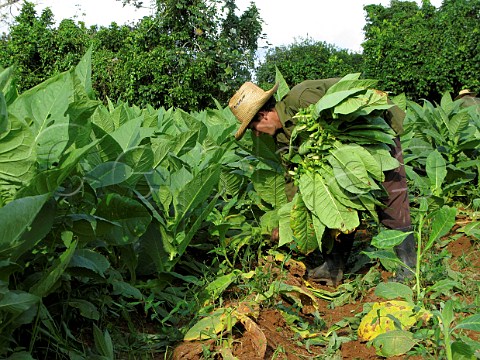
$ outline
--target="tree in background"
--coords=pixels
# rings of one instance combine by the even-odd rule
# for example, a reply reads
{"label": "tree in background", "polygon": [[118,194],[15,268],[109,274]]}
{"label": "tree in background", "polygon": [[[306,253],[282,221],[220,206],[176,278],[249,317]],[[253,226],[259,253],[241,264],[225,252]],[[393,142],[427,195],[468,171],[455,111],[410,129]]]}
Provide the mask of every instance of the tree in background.
{"label": "tree in background", "polygon": [[201,109],[213,104],[213,97],[223,102],[244,81],[251,77],[258,40],[261,34],[261,24],[257,8],[253,5],[240,16],[235,15],[236,6],[234,0],[225,0],[220,3],[199,0],[166,0],[157,2],[157,13],[155,17],[147,17],[142,20],[130,37],[130,42],[125,53],[119,53],[118,60],[120,88],[125,90],[122,99],[139,104],[150,104],[154,106],[176,106],[190,110]]}
{"label": "tree in background", "polygon": [[[52,73],[52,63],[55,62],[54,45],[54,33],[53,26],[54,22],[53,13],[48,9],[44,10],[41,15],[37,17],[33,3],[25,3],[20,14],[16,18],[17,24],[12,27],[8,36],[3,35],[1,40],[0,55],[0,65],[5,67],[16,64],[17,82],[21,90],[27,89],[47,79]],[[14,60],[9,64],[8,59]]]}
{"label": "tree in background", "polygon": [[277,47],[268,50],[263,60],[256,70],[256,74],[259,84],[266,86],[275,82],[275,69],[277,66],[289,85],[293,86],[304,80],[343,76],[349,73],[362,72],[362,55],[338,48],[332,45],[308,38],[296,41],[292,45]]}
{"label": "tree in background", "polygon": [[38,17],[33,4],[26,1],[9,34],[2,37],[0,47],[0,67],[16,65],[18,73],[17,83],[22,91],[31,87],[78,62],[89,47],[93,44],[93,86],[100,99],[123,100],[141,106],[149,104],[155,107],[179,107],[189,111],[202,109],[214,105],[213,98],[225,102],[236,88],[243,82],[251,78],[257,47],[257,42],[261,35],[261,22],[257,8],[253,5],[240,15],[236,15],[235,0],[224,0],[217,2],[205,0],[156,0],[156,16],[145,17],[133,26],[119,26],[113,22],[110,27],[96,27],[86,28],[83,22],[76,23],[69,19],[62,21],[58,28],[54,28],[53,13],[47,9]]}
{"label": "tree in background", "polygon": [[389,7],[378,5],[365,5],[367,23],[364,28],[366,41],[363,43],[364,73],[366,77],[379,79],[381,87],[396,93],[404,92],[409,98],[416,100],[423,98],[439,101],[441,94],[447,91],[455,93],[465,87],[480,89],[480,80],[478,76],[480,72],[480,0],[445,0],[439,10],[432,6],[428,0],[424,0],[421,8],[413,1],[392,0]]}

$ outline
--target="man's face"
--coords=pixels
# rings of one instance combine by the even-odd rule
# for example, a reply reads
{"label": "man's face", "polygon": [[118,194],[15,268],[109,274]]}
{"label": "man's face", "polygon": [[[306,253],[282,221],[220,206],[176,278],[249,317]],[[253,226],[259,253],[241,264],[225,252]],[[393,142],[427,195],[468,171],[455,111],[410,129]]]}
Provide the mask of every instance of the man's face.
{"label": "man's face", "polygon": [[280,120],[276,111],[272,110],[273,111],[261,111],[257,114],[257,118],[250,123],[249,127],[258,137],[262,133],[274,136],[277,130],[282,128],[282,124]]}

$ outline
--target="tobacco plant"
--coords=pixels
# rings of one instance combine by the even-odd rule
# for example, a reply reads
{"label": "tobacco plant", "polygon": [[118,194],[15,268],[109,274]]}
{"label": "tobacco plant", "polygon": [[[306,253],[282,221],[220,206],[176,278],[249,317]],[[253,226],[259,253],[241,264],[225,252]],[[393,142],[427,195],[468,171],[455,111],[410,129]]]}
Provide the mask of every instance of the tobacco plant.
{"label": "tobacco plant", "polygon": [[359,73],[346,76],[330,88],[318,102],[300,111],[297,117],[297,124],[292,133],[289,152],[286,157],[290,168],[290,174],[300,190],[292,201],[278,210],[282,217],[280,224],[280,238],[283,244],[294,240],[301,252],[308,253],[322,246],[322,240],[326,232],[347,233],[354,231],[360,224],[359,212],[369,213],[377,221],[376,206],[381,205],[380,198],[385,193],[380,184],[384,179],[384,171],[391,170],[399,166],[399,162],[390,155],[389,146],[394,145],[395,133],[384,118],[385,112],[394,105],[388,101],[386,93],[372,89],[376,80],[359,80]]}
{"label": "tobacco plant", "polygon": [[[208,272],[201,262],[185,261],[187,249],[208,225],[213,208],[221,206],[219,199],[226,194],[226,184],[220,184],[221,173],[228,173],[229,148],[234,143],[231,134],[235,127],[233,116],[223,109],[190,114],[178,109],[142,109],[120,102],[104,106],[93,98],[90,79],[91,64],[89,51],[78,66],[18,95],[12,89],[12,69],[0,72],[0,161],[3,165],[0,174],[0,272],[1,276],[0,305],[0,347],[2,356],[23,350],[42,356],[51,350],[38,345],[50,341],[58,353],[78,355],[84,351],[82,343],[70,337],[71,327],[90,328],[97,341],[99,332],[92,327],[93,322],[103,319],[114,321],[120,317],[130,324],[134,321],[136,306],[143,303],[153,295],[158,305],[143,308],[161,323],[178,324],[186,308],[190,314],[195,303],[180,299],[189,296],[185,288],[178,289],[172,282],[175,268],[199,276],[196,280],[189,278],[192,287],[200,288]],[[167,337],[174,341],[178,336],[178,329],[172,328]]]}
{"label": "tobacco plant", "polygon": [[405,124],[406,133],[402,138],[405,164],[407,175],[411,181],[410,186],[416,194],[425,196],[430,195],[437,199],[431,199],[441,204],[450,200],[458,200],[468,206],[469,199],[479,195],[478,190],[480,169],[479,165],[480,127],[480,112],[473,107],[464,108],[461,101],[454,101],[448,92],[443,95],[440,103],[436,106],[425,99],[423,106],[409,101]]}
{"label": "tobacco plant", "polygon": [[[462,306],[453,299],[440,303],[440,308],[437,308],[438,302],[436,298],[439,294],[444,296],[448,292],[454,289],[458,291],[461,287],[459,282],[447,277],[430,285],[426,284],[425,280],[431,268],[428,262],[428,253],[439,244],[441,238],[450,232],[455,223],[456,208],[445,206],[433,210],[428,208],[428,200],[422,197],[420,204],[418,221],[415,236],[417,243],[417,259],[415,269],[410,268],[396,257],[394,247],[403,241],[406,234],[393,230],[384,230],[372,239],[372,245],[377,251],[363,252],[372,259],[378,259],[388,268],[390,264],[398,264],[409,269],[414,276],[415,285],[413,289],[404,284],[393,282],[379,284],[375,290],[375,294],[388,300],[387,302],[374,303],[378,310],[369,312],[370,318],[366,318],[361,325],[362,336],[368,335],[378,354],[384,356],[403,355],[416,345],[422,336],[426,336],[425,341],[431,341],[434,337],[441,349],[435,349],[437,358],[441,354],[448,359],[460,358],[463,354],[467,358],[474,358],[474,352],[480,348],[479,343],[459,333],[461,329],[480,331],[478,312],[465,317],[454,313],[454,309]],[[429,328],[432,321],[437,330],[432,331],[417,328],[426,326]],[[418,335],[414,335],[416,329],[410,329],[416,322]],[[401,297],[401,301],[393,300]]]}

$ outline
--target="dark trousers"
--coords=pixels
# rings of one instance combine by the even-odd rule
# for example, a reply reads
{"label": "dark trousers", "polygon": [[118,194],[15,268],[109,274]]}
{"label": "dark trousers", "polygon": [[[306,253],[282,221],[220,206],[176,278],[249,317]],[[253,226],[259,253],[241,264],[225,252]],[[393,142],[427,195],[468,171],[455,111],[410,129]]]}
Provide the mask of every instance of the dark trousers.
{"label": "dark trousers", "polygon": [[385,172],[385,180],[382,184],[389,195],[383,201],[385,208],[378,210],[379,219],[383,225],[389,229],[406,230],[411,227],[411,222],[409,201],[405,169],[403,165],[403,157],[402,150],[399,138],[398,137],[394,139],[395,145],[391,150],[391,155],[397,159],[400,162],[401,166],[393,170]]}

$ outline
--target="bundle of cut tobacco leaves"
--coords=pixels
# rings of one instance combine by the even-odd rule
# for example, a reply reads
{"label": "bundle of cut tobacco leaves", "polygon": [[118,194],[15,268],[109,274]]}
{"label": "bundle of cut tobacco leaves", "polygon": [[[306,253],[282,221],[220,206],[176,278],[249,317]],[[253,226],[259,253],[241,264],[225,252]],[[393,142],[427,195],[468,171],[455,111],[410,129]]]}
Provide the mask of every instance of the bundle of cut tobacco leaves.
{"label": "bundle of cut tobacco leaves", "polygon": [[387,100],[387,94],[372,88],[375,84],[376,80],[359,80],[359,74],[351,74],[343,78],[329,89],[317,103],[299,112],[296,117],[297,121],[291,137],[290,150],[287,159],[294,170],[290,171],[299,190],[292,201],[279,209],[280,221],[280,239],[286,243],[294,239],[298,249],[306,254],[321,246],[325,234],[351,232],[359,226],[359,212],[364,211],[370,214],[378,221],[376,206],[381,204],[380,199],[385,193],[381,184],[384,180],[384,172],[399,167],[398,161],[390,155],[390,146],[394,144],[395,133],[384,118],[385,111],[394,106]]}

